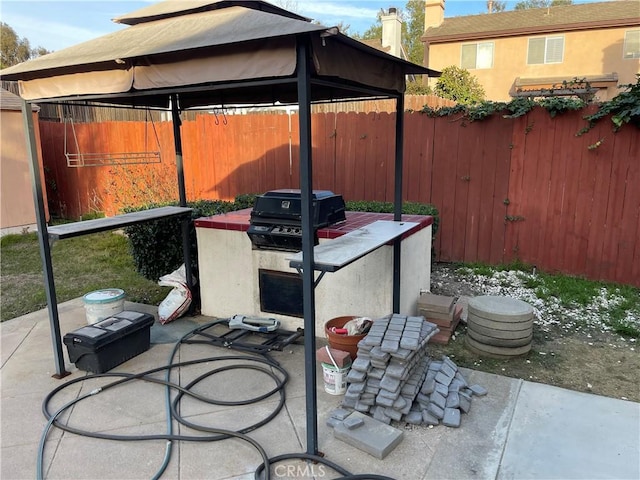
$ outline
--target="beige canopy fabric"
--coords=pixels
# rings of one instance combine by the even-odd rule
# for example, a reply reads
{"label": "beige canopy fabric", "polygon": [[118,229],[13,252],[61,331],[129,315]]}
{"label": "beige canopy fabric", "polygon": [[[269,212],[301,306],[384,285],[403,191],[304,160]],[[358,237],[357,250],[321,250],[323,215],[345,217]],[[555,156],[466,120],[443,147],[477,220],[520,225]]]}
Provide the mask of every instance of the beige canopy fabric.
{"label": "beige canopy fabric", "polygon": [[176,0],[157,3],[150,5],[124,15],[118,16],[112,20],[116,23],[131,25],[181,15],[227,8],[234,4],[241,4],[244,6],[251,6],[252,9],[273,13],[287,17],[309,22],[312,20],[266,2],[258,0],[245,0],[241,2],[225,0],[186,0],[174,1]]}
{"label": "beige canopy fabric", "polygon": [[158,63],[147,57],[140,60],[139,64],[127,69],[74,73],[47,78],[24,81],[19,82],[21,96],[28,100],[62,97],[70,95],[111,94],[127,92],[132,89],[139,90],[174,87],[183,85],[242,80],[248,78],[277,77],[292,76],[296,67],[295,42],[294,38],[277,38],[264,41],[226,47],[219,54],[211,55],[204,54],[190,59]]}
{"label": "beige canopy fabric", "polygon": [[77,95],[94,94],[98,93],[105,94],[118,93],[130,90],[133,84],[133,69],[124,69],[120,70],[100,71],[74,73],[47,78],[40,78],[27,81],[19,81],[20,96],[27,100],[33,100],[68,96],[70,91]]}
{"label": "beige canopy fabric", "polygon": [[295,42],[294,38],[279,38],[258,42],[252,42],[248,45],[234,45],[224,49],[221,54],[167,63],[155,63],[150,61],[145,65],[139,65],[134,68],[134,89],[143,90],[164,87],[171,87],[188,84],[200,84],[212,82],[235,81],[250,78],[277,77],[289,76],[294,74],[296,65]]}
{"label": "beige canopy fabric", "polygon": [[402,66],[396,63],[388,62],[384,59],[371,55],[362,55],[361,51],[348,44],[340,43],[335,36],[323,36],[322,38],[312,37],[313,52],[315,68],[319,76],[326,76],[344,78],[364,85],[402,92],[404,91],[404,76]]}
{"label": "beige canopy fabric", "polygon": [[[200,85],[215,85],[223,83],[292,77],[296,70],[296,43],[302,35],[311,36],[315,71],[311,75],[320,78],[338,79],[378,89],[402,93],[404,89],[404,75],[435,72],[380,52],[331,29],[311,23],[294,14],[282,15],[278,8],[261,1],[169,1],[147,7],[116,20],[133,25],[122,30],[29,61],[1,71],[4,80],[19,80],[23,98],[34,101],[74,97],[125,94],[117,102],[163,106],[166,102],[152,97],[156,89]],[[295,98],[295,91],[281,87],[265,92],[263,99],[254,92],[253,99],[258,102],[285,101]],[[313,100],[353,97],[353,93],[318,89]],[[135,101],[129,100],[135,92],[149,92],[148,102],[138,94]],[[194,96],[185,103],[195,107],[198,102]],[[211,99],[203,99],[204,104],[209,104]]]}
{"label": "beige canopy fabric", "polygon": [[225,9],[179,16],[138,24],[121,30],[23,63],[1,71],[2,76],[9,80],[16,78],[26,80],[37,77],[63,74],[83,70],[105,69],[105,63],[110,68],[119,68],[123,63],[130,67],[139,59],[159,56],[179,52],[189,55],[196,54],[199,49],[311,32],[324,31],[326,27],[242,7],[234,6]]}

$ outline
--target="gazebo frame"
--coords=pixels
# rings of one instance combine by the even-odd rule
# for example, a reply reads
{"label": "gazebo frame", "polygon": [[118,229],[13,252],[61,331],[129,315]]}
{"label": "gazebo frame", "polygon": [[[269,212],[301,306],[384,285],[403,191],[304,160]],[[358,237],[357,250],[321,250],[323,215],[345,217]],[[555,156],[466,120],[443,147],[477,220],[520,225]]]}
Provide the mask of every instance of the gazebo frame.
{"label": "gazebo frame", "polygon": [[[61,378],[69,374],[65,369],[50,246],[50,239],[61,239],[113,229],[126,225],[172,216],[182,217],[183,253],[187,274],[187,279],[191,280],[190,263],[191,254],[188,237],[188,212],[183,165],[180,123],[181,104],[195,106],[226,99],[231,101],[218,103],[227,105],[242,98],[245,91],[249,101],[279,97],[299,105],[300,181],[302,212],[302,270],[304,329],[306,413],[307,453],[314,455],[318,453],[315,351],[316,347],[315,328],[314,242],[312,216],[313,171],[312,166],[311,103],[321,101],[390,98],[396,100],[394,207],[394,221],[401,221],[402,197],[404,83],[406,74],[426,74],[437,75],[438,73],[385,54],[325,27],[315,27],[289,35],[295,39],[295,74],[277,78],[248,78],[240,81],[216,82],[194,85],[187,84],[148,90],[130,90],[125,92],[69,95],[57,97],[28,99],[23,101],[23,112],[38,231],[56,372],[56,377]],[[155,107],[170,105],[173,120],[180,207],[169,207],[108,218],[79,222],[65,226],[48,227],[46,221],[34,125],[31,109],[34,100],[38,103],[87,104],[91,102],[122,105]],[[400,89],[381,88],[338,76],[321,76],[314,67],[313,40],[334,38],[339,48],[343,46],[380,66],[379,75],[391,74],[399,75]],[[8,80],[55,79],[57,71],[28,66],[35,60],[1,72]],[[400,302],[400,238],[395,238],[393,252],[393,312],[398,314]],[[293,13],[292,20],[300,22]],[[55,53],[64,55],[65,50]],[[171,22],[170,18],[161,21]]]}

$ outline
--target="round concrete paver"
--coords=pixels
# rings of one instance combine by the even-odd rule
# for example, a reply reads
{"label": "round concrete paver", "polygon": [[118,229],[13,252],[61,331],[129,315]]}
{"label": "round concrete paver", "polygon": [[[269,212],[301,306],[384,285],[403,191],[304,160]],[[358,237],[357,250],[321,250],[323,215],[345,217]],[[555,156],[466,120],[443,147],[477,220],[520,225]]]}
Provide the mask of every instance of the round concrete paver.
{"label": "round concrete paver", "polygon": [[476,333],[498,339],[517,339],[526,337],[532,333],[532,322],[523,322],[516,324],[509,324],[513,327],[520,325],[524,327],[520,329],[514,329],[509,330],[490,328],[482,325],[476,322],[474,322],[467,325],[468,329],[472,329]]}
{"label": "round concrete paver", "polygon": [[467,334],[465,341],[468,348],[472,351],[480,355],[486,356],[499,359],[505,359],[523,355],[529,352],[531,348],[531,344],[530,342],[526,345],[518,347],[502,347],[484,344],[476,341]]}
{"label": "round concrete paver", "polygon": [[530,350],[533,333],[533,308],[528,304],[520,300],[502,296],[481,296],[473,298],[469,301],[469,314],[467,322],[467,331],[466,344],[468,348],[478,354],[501,358],[507,358],[525,354]]}
{"label": "round concrete paver", "polygon": [[532,335],[531,330],[527,336],[519,338],[497,338],[481,334],[476,332],[469,327],[466,334],[478,342],[487,345],[502,347],[511,347],[509,348],[524,346],[530,344],[532,340]]}
{"label": "round concrete paver", "polygon": [[532,329],[533,323],[533,318],[523,321],[512,321],[505,319],[500,321],[494,320],[490,320],[472,313],[470,313],[467,320],[467,325],[479,325],[491,329],[507,331]]}
{"label": "round concrete paver", "polygon": [[504,321],[513,322],[522,322],[532,319],[533,315],[533,308],[525,302],[517,299],[503,296],[487,296],[480,296],[470,299],[468,304],[469,312],[486,319],[500,322]]}

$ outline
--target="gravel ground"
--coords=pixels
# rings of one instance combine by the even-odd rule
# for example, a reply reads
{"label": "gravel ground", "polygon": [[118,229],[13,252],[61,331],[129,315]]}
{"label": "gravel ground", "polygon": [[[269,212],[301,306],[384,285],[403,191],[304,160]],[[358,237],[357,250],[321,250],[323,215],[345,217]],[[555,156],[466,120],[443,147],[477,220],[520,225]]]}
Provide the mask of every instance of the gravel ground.
{"label": "gravel ground", "polygon": [[[561,305],[556,299],[542,300],[535,293],[534,289],[525,286],[528,279],[534,278],[535,273],[516,271],[494,272],[491,276],[479,275],[453,264],[436,263],[432,264],[431,293],[461,298],[482,295],[501,295],[520,299],[530,304],[534,309],[534,336],[531,352],[522,357],[505,360],[482,359],[464,348],[465,326],[461,322],[448,346],[433,346],[433,353],[442,353],[456,357],[460,365],[481,370],[555,385],[571,389],[631,400],[640,401],[640,358],[638,339],[625,336],[614,331],[608,323],[606,308],[620,303],[621,297],[604,289],[586,306],[569,308]],[[626,324],[640,328],[640,319],[637,312],[627,312]]]}

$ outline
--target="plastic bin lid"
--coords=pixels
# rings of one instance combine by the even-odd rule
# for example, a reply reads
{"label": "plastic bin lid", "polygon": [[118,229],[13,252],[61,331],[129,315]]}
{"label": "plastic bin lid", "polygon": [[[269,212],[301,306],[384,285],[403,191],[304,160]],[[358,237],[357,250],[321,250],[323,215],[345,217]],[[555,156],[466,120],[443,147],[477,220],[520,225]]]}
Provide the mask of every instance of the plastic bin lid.
{"label": "plastic bin lid", "polygon": [[119,300],[124,298],[125,294],[124,290],[116,288],[112,288],[110,289],[106,289],[94,291],[87,294],[83,297],[85,303],[94,304],[99,304],[108,303]]}
{"label": "plastic bin lid", "polygon": [[63,339],[66,345],[82,346],[96,350],[134,332],[151,326],[154,322],[154,316],[138,312],[124,311],[93,324],[85,326],[66,334]]}

